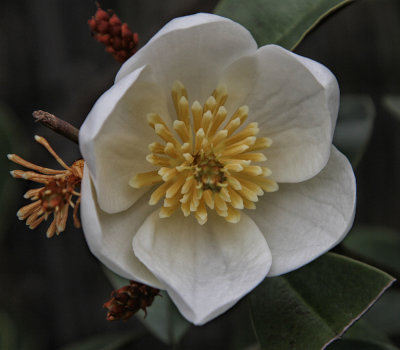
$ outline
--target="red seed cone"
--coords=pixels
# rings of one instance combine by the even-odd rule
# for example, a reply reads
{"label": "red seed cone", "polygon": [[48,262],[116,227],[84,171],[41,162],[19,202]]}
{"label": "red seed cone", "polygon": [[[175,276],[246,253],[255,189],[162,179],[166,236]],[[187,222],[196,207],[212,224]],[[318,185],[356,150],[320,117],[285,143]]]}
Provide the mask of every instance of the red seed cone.
{"label": "red seed cone", "polygon": [[122,23],[118,16],[110,10],[106,11],[103,10],[97,2],[97,10],[95,14],[88,22],[91,32],[95,39],[106,47],[106,51],[112,55],[117,61],[123,63],[137,51],[139,40],[138,34],[132,32],[127,23]]}

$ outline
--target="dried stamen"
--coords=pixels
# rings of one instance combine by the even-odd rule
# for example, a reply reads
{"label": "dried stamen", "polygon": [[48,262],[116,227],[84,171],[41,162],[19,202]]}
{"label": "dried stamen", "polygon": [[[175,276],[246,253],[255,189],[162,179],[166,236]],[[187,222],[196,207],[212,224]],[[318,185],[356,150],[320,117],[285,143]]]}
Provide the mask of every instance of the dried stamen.
{"label": "dried stamen", "polygon": [[[73,215],[73,219],[75,227],[80,228],[80,223],[77,214],[80,201],[80,193],[75,190],[80,187],[83,174],[84,161],[81,159],[73,163],[70,167],[60,158],[43,137],[35,136],[35,140],[44,146],[47,150],[65,170],[56,170],[42,167],[29,162],[14,154],[9,154],[8,159],[31,170],[32,171],[15,170],[11,171],[11,175],[15,178],[21,178],[43,184],[44,186],[30,190],[25,193],[24,198],[31,199],[33,202],[21,208],[17,213],[19,220],[25,220],[30,229],[34,229],[51,215],[53,214],[53,220],[47,231],[47,237],[58,235],[65,230],[68,214],[68,210],[70,206],[74,208]],[[77,197],[74,204],[73,198]]]}

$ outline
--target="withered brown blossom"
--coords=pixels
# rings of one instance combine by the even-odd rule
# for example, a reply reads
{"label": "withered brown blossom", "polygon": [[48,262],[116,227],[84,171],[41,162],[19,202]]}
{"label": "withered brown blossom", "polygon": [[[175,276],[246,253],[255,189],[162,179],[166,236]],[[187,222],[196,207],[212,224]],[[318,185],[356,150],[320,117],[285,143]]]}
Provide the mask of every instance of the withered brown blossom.
{"label": "withered brown blossom", "polygon": [[111,294],[111,299],[104,304],[103,306],[109,310],[106,318],[108,321],[119,320],[127,320],[141,309],[147,314],[146,308],[152,305],[155,296],[159,295],[159,290],[157,289],[135,281],[130,281],[130,284],[113,291]]}
{"label": "withered brown blossom", "polygon": [[88,20],[88,23],[92,33],[96,40],[106,46],[106,51],[112,55],[118,62],[124,62],[136,52],[139,42],[138,34],[132,32],[127,23],[123,23],[116,14],[111,11],[104,11],[97,2],[97,10],[94,16]]}
{"label": "withered brown blossom", "polygon": [[64,169],[62,170],[55,170],[36,165],[27,161],[15,154],[9,154],[8,159],[31,170],[26,171],[22,170],[15,170],[11,171],[11,175],[15,178],[21,178],[43,184],[45,186],[29,190],[25,193],[24,198],[29,199],[33,202],[20,208],[17,215],[20,220],[25,220],[30,229],[35,229],[39,224],[48,219],[48,217],[53,213],[53,219],[47,231],[47,237],[52,237],[56,234],[58,235],[65,230],[68,215],[69,207],[74,208],[73,213],[74,226],[80,228],[80,222],[77,216],[80,199],[80,194],[76,189],[80,187],[83,174],[84,161],[81,159],[76,161],[69,167],[65,163],[55,152],[44,137],[35,136],[35,140],[46,148],[47,150]]}

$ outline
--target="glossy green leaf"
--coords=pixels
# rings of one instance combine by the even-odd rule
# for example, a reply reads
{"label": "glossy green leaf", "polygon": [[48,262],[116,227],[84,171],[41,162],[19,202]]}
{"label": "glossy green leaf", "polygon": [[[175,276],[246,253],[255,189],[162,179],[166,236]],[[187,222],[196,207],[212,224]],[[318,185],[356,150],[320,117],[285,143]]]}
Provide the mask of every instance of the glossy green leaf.
{"label": "glossy green leaf", "polygon": [[[146,328],[150,332],[159,339],[165,343],[170,345],[179,343],[182,338],[189,329],[191,324],[183,318],[166,292],[160,291],[161,296],[155,298],[153,304],[147,310],[147,316],[141,309],[136,315]],[[104,268],[105,274],[116,289],[129,284],[129,281],[115,274],[106,268]]]}
{"label": "glossy green leaf", "polygon": [[400,291],[395,289],[390,289],[377,301],[365,316],[365,320],[375,328],[373,329],[378,329],[384,332],[390,336],[400,336]]}
{"label": "glossy green leaf", "polygon": [[343,339],[336,341],[326,349],[331,350],[398,350],[398,348],[392,345],[384,343],[366,341],[354,339]]}
{"label": "glossy green leaf", "polygon": [[116,350],[120,349],[126,345],[131,343],[140,338],[144,335],[143,332],[128,331],[110,333],[104,334],[100,334],[89,338],[82,341],[76,342],[60,349],[61,350]]}
{"label": "glossy green leaf", "polygon": [[388,95],[383,97],[383,106],[389,111],[391,115],[399,120],[400,120],[400,96],[398,95]]}
{"label": "glossy green leaf", "polygon": [[291,50],[295,48],[310,30],[314,28],[323,18],[338,8],[351,2],[350,0],[249,0],[245,1],[239,0],[221,0],[217,6],[214,12],[219,15],[227,17],[245,26],[252,34],[260,46],[268,44],[276,44]]}
{"label": "glossy green leaf", "polygon": [[279,277],[267,278],[255,290],[250,296],[250,301],[254,327],[261,345],[264,349],[273,350],[283,350],[298,349],[317,350],[325,348],[328,344],[338,337],[361,316],[394,281],[391,276],[373,267],[337,254],[328,253],[313,262],[298,270]]}
{"label": "glossy green leaf", "polygon": [[[351,326],[349,330],[344,334],[343,339],[347,339],[365,341],[373,343],[385,344],[389,345],[393,345],[390,340],[388,336],[382,331],[378,329],[371,324],[367,322],[366,317],[361,318],[363,319],[358,320],[355,324]],[[371,307],[374,308],[376,304]],[[369,314],[367,312],[365,316]]]}
{"label": "glossy green leaf", "polygon": [[366,259],[369,262],[377,264],[392,271],[400,273],[400,232],[384,227],[364,226],[360,226],[355,228],[354,228],[342,243],[343,247],[360,258]]}
{"label": "glossy green leaf", "polygon": [[351,162],[353,166],[357,165],[365,151],[372,132],[375,115],[375,108],[372,99],[367,95],[343,95],[341,99],[339,114],[335,131],[333,142],[340,151],[346,155]]}
{"label": "glossy green leaf", "polygon": [[335,341],[327,347],[327,350],[349,350],[347,349],[356,350],[372,349],[381,350],[396,350],[397,348],[393,345],[389,339],[385,334],[369,324],[363,318],[355,323],[344,335],[343,339]]}

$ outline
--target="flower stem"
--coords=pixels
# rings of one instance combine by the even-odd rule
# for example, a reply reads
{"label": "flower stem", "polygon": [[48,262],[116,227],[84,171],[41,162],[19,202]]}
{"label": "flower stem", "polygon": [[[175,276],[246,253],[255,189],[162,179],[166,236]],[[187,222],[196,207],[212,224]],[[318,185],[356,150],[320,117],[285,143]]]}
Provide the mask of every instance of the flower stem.
{"label": "flower stem", "polygon": [[63,136],[78,144],[79,142],[78,140],[79,130],[67,122],[59,118],[54,115],[44,111],[40,110],[32,112],[32,114],[36,122],[38,122],[54,131]]}

